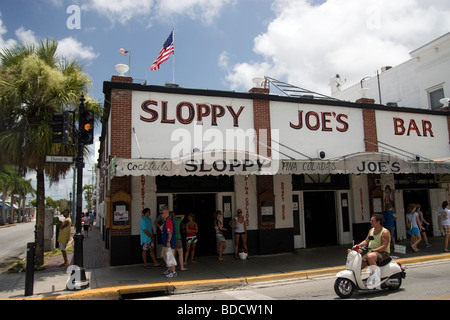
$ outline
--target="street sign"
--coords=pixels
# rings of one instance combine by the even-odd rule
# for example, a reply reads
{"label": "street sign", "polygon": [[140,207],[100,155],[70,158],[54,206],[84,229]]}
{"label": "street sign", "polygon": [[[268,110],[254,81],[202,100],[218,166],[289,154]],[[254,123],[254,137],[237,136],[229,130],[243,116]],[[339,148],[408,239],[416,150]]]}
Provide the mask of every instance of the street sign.
{"label": "street sign", "polygon": [[46,155],[45,162],[48,163],[73,163],[74,161],[74,157],[72,156],[60,156],[50,155]]}

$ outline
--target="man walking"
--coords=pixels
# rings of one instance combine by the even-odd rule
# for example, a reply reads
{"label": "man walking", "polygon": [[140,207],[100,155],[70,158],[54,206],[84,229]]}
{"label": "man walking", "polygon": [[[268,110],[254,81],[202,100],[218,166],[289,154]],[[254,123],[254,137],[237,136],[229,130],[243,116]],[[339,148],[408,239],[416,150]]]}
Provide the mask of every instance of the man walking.
{"label": "man walking", "polygon": [[171,278],[178,276],[175,270],[176,262],[174,256],[176,245],[176,238],[174,228],[174,224],[172,218],[170,217],[168,208],[164,207],[161,212],[161,216],[163,220],[163,224],[161,227],[162,234],[161,234],[163,250],[162,248],[162,255],[165,262],[168,268],[164,273],[166,277]]}

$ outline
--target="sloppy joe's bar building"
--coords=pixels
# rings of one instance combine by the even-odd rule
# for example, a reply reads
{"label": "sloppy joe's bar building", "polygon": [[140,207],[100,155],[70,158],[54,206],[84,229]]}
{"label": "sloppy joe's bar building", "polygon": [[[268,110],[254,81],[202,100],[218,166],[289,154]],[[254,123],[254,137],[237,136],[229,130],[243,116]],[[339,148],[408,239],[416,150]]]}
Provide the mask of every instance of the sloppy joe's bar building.
{"label": "sloppy joe's bar building", "polygon": [[[165,204],[177,214],[194,213],[199,227],[197,255],[216,255],[214,211],[222,210],[224,227],[235,217],[237,210],[241,209],[246,220],[250,254],[268,254],[290,252],[297,248],[350,243],[361,240],[368,232],[370,215],[375,212],[382,212],[386,203],[393,203],[397,217],[397,239],[406,239],[405,209],[408,202],[418,202],[432,226],[431,233],[438,235],[436,214],[442,202],[449,199],[450,179],[450,115],[448,111],[434,111],[374,105],[371,99],[361,99],[354,103],[342,101],[271,95],[268,88],[254,88],[245,93],[135,84],[130,77],[113,76],[111,81],[104,83],[105,106],[99,155],[98,218],[106,246],[110,251],[110,265],[141,263],[139,224],[142,209],[149,206],[153,222]],[[233,235],[230,228],[227,237],[227,252],[234,252]]]}

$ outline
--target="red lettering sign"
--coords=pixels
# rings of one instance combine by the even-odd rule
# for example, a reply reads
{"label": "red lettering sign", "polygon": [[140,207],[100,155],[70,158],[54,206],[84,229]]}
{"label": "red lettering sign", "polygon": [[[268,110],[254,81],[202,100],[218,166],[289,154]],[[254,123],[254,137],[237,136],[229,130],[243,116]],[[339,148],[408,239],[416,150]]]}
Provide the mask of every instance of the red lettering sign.
{"label": "red lettering sign", "polygon": [[226,108],[220,105],[196,104],[196,106],[189,102],[185,101],[178,103],[175,109],[175,114],[176,118],[169,118],[168,113],[169,107],[167,101],[161,101],[161,114],[156,110],[159,105],[157,101],[151,100],[146,100],[141,105],[141,109],[145,114],[140,115],[140,121],[151,123],[161,119],[160,122],[166,124],[174,124],[177,120],[180,124],[187,125],[193,123],[195,118],[199,122],[208,117],[211,117],[211,126],[218,126],[218,119],[225,116],[227,110],[232,118],[234,127],[239,127],[239,119],[245,109],[242,105],[236,113],[235,109],[231,106],[226,106]]}
{"label": "red lettering sign", "polygon": [[[418,137],[424,136],[425,137],[431,136],[429,137],[435,137],[432,129],[432,125],[431,121],[425,120],[421,121],[422,125],[421,129],[417,124],[415,119],[410,119],[407,130],[405,126],[405,122],[402,118],[398,118],[394,117],[393,119],[394,123],[394,135],[404,135],[406,132],[406,136],[411,136],[411,134],[415,132]],[[420,128],[422,131],[421,133]]]}
{"label": "red lettering sign", "polygon": [[[348,117],[346,114],[337,114],[334,112],[321,112],[320,114],[314,111],[308,111],[304,117],[303,115],[303,111],[299,109],[298,114],[298,119],[297,124],[290,122],[290,127],[294,129],[298,130],[302,129],[304,124],[309,130],[314,131],[320,130],[326,132],[331,132],[335,129],[339,132],[345,132],[349,130],[349,125],[347,121]],[[334,129],[333,126],[333,122],[335,122]],[[335,121],[332,121],[334,117]]]}

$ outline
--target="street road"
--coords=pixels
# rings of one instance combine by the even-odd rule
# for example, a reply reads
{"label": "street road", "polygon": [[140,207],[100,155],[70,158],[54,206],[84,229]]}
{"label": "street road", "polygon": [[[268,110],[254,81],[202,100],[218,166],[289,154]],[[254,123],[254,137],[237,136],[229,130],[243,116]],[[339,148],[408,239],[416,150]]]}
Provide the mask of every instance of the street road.
{"label": "street road", "polygon": [[16,224],[11,226],[0,228],[0,273],[10,264],[19,258],[20,259],[25,258],[26,254],[27,244],[29,242],[34,242],[35,236],[34,232],[35,230],[35,218],[31,222],[23,223]]}
{"label": "street road", "polygon": [[[157,299],[182,300],[342,300],[334,293],[334,287],[335,276],[325,276],[304,280],[275,282],[248,286],[232,290],[220,290],[201,293],[185,294],[177,294],[164,297],[152,298],[151,300]],[[407,275],[398,291],[388,291],[356,292],[350,300],[403,300],[434,299],[450,299],[450,283],[449,276],[450,260],[443,260],[441,261],[420,263],[408,265],[406,270]]]}

